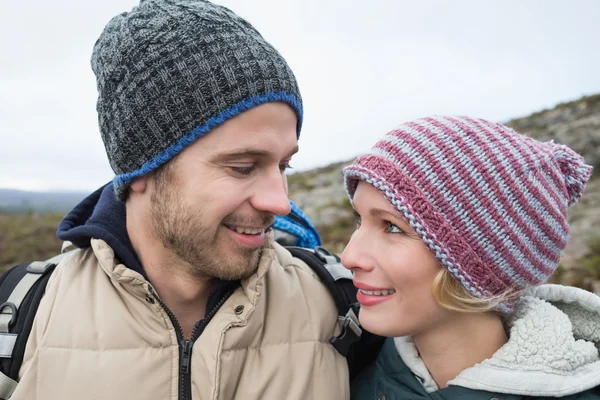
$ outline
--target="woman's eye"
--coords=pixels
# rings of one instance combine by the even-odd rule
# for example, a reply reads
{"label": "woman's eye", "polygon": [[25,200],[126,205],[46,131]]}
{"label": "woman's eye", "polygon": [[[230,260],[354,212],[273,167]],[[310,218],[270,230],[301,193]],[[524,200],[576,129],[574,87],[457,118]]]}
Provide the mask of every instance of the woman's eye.
{"label": "woman's eye", "polygon": [[354,212],[356,228],[358,229],[360,227],[361,223],[361,217],[355,210]]}
{"label": "woman's eye", "polygon": [[394,224],[388,221],[385,221],[386,225],[386,231],[389,233],[404,233],[404,231],[400,228]]}

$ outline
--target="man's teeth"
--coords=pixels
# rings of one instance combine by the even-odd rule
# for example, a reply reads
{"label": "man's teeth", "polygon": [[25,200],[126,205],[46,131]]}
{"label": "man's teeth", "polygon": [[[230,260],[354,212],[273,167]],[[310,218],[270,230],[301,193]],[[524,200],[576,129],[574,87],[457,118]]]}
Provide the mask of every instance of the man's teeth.
{"label": "man's teeth", "polygon": [[233,229],[240,234],[255,235],[260,234],[263,230],[260,228],[241,228],[237,227]]}
{"label": "man's teeth", "polygon": [[375,296],[384,296],[394,294],[396,291],[392,289],[382,290],[366,290],[360,289],[360,292],[366,295]]}

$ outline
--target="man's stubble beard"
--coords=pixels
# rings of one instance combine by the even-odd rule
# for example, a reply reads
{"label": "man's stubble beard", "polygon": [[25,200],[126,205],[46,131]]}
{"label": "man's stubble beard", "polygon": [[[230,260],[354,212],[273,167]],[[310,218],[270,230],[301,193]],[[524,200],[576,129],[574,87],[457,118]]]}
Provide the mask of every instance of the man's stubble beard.
{"label": "man's stubble beard", "polygon": [[[211,232],[206,226],[206,216],[202,209],[193,210],[185,206],[175,186],[174,177],[169,165],[157,171],[155,179],[155,190],[151,197],[151,212],[152,226],[156,236],[166,249],[171,251],[173,256],[173,263],[164,267],[171,269],[173,273],[186,275],[198,279],[238,280],[246,278],[251,275],[257,270],[262,248],[252,249],[236,245],[232,240],[228,241],[233,246],[225,246],[227,239],[220,230],[228,229],[220,225],[215,232]],[[236,218],[230,215],[224,219],[234,220]]]}

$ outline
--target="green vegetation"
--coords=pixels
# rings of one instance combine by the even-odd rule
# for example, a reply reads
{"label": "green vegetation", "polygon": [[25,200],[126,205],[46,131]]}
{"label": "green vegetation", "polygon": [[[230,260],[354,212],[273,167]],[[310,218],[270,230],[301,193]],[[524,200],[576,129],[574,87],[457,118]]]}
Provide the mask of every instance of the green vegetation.
{"label": "green vegetation", "polygon": [[568,269],[560,267],[556,273],[552,277],[551,282],[556,283],[579,287],[589,291],[596,292],[600,291],[600,237],[593,237],[588,240],[589,249],[588,253],[577,262],[576,265]]}
{"label": "green vegetation", "polygon": [[55,234],[57,227],[64,214],[40,214],[32,212],[25,213],[0,213],[0,271],[4,271],[8,267],[20,263],[29,261],[46,259],[60,252],[61,244]]}
{"label": "green vegetation", "polygon": [[338,254],[342,252],[349,240],[356,227],[356,222],[353,216],[346,218],[340,218],[335,223],[325,226],[318,226],[316,227],[319,233],[322,238],[323,246]]}
{"label": "green vegetation", "polygon": [[348,198],[346,197],[338,201],[331,201],[321,208],[332,207],[346,211],[343,216],[339,218],[331,224],[316,226],[316,228],[321,236],[324,247],[339,254],[340,254],[349,240],[356,227],[356,220],[353,213],[353,209]]}
{"label": "green vegetation", "polygon": [[591,291],[597,291],[600,287],[600,256],[600,237],[593,237],[588,241],[589,249],[588,254],[580,259],[576,266],[567,270],[561,268],[553,278],[553,282],[576,286]]}
{"label": "green vegetation", "polygon": [[343,167],[351,163],[351,159],[346,161],[338,162],[307,171],[293,173],[288,176],[288,184],[290,192],[291,193],[302,191],[310,191],[314,189],[318,186],[317,182],[319,177],[325,175],[334,174],[339,175],[340,182],[342,178],[341,172]]}
{"label": "green vegetation", "polygon": [[572,101],[560,103],[553,107],[548,109],[544,109],[533,113],[524,117],[512,119],[506,123],[511,126],[516,123],[520,123],[524,121],[529,121],[534,120],[539,117],[550,111],[561,109],[573,109],[579,105],[585,105],[586,107],[591,109],[595,107],[600,105],[600,93],[591,95],[588,96],[584,96],[578,99]]}
{"label": "green vegetation", "polygon": [[292,188],[295,191],[309,191],[314,189],[315,187],[312,177],[306,175],[301,173],[295,173],[297,174],[292,174],[288,176],[288,187]]}
{"label": "green vegetation", "polygon": [[598,278],[600,279],[600,237],[592,237],[588,242],[590,249],[590,253],[585,257],[581,260],[583,267],[598,274]]}
{"label": "green vegetation", "polygon": [[[55,236],[56,229],[63,216],[62,214],[38,214],[30,212],[18,214],[12,213],[0,213],[0,271],[22,262],[46,259],[56,254],[60,251],[61,242]],[[590,291],[597,291],[600,280],[600,237],[594,237],[589,240],[589,253],[580,260],[575,268],[564,269],[560,268],[552,278],[552,282],[580,287]],[[354,231],[356,222],[351,210],[350,202],[345,198],[344,201],[333,204],[330,206],[341,207],[347,212],[333,223],[326,225],[317,226],[325,247],[340,255]]]}

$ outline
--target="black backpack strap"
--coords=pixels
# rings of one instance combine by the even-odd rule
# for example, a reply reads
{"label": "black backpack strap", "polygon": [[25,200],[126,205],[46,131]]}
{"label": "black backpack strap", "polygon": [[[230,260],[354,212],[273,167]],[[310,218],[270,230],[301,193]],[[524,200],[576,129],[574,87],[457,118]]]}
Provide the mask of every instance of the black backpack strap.
{"label": "black backpack strap", "polygon": [[28,264],[17,265],[6,272],[0,277],[0,399],[8,399],[16,388],[19,372],[23,359],[25,349],[39,304],[44,294],[48,280],[56,265],[65,254],[62,254],[47,261],[35,261]]}
{"label": "black backpack strap", "polygon": [[386,338],[381,336],[375,335],[361,328],[357,317],[360,306],[356,299],[357,290],[352,281],[352,273],[341,265],[339,257],[324,248],[319,246],[314,249],[286,246],[292,255],[304,261],[320,278],[334,299],[342,329],[341,334],[329,340],[337,350],[346,357],[351,381],[376,360]]}
{"label": "black backpack strap", "polygon": [[359,340],[362,334],[362,330],[358,320],[358,310],[359,306],[356,300],[356,290],[352,284],[352,273],[342,266],[338,257],[332,253],[320,246],[315,247],[315,249],[309,249],[289,246],[291,247],[286,247],[294,257],[298,258],[305,262],[316,273],[333,297],[338,313],[338,317],[342,330],[340,335],[332,337],[330,341],[335,348],[344,356],[348,356],[351,346]]}

